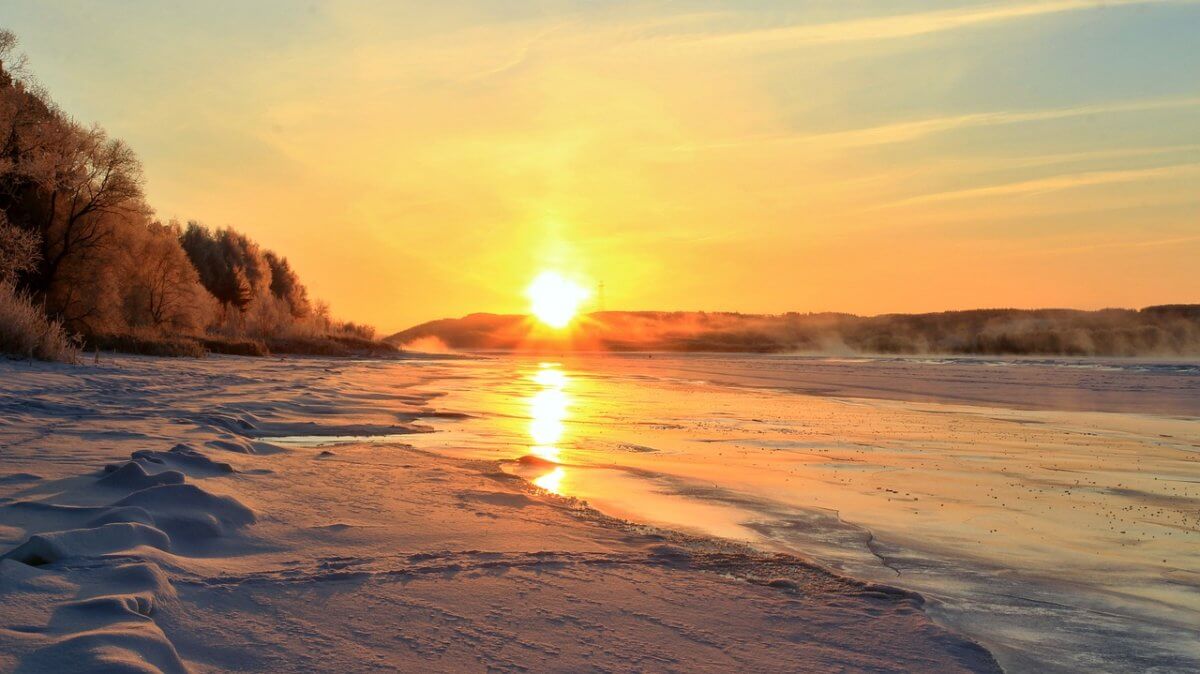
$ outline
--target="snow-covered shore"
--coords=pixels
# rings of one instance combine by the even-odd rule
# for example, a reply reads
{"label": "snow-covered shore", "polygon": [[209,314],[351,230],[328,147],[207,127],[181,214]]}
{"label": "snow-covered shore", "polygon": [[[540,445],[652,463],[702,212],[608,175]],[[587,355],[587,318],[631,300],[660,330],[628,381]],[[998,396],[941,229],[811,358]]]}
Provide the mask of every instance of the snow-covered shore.
{"label": "snow-covered shore", "polygon": [[123,357],[80,367],[0,361],[0,669],[19,671],[204,671],[527,670],[688,671],[873,670],[995,671],[995,662],[981,647],[930,622],[916,595],[835,575],[791,556],[760,553],[740,545],[624,523],[528,485],[489,462],[443,458],[396,442],[340,445],[331,449],[283,447],[270,441],[277,436],[401,435],[423,431],[422,419],[438,416],[436,395],[416,388],[429,381],[429,361],[266,360],[230,358],[184,361]]}

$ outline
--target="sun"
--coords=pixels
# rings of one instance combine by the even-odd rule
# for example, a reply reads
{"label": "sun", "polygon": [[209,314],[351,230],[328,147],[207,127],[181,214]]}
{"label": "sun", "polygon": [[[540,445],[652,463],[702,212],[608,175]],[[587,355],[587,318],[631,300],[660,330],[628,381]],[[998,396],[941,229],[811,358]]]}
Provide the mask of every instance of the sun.
{"label": "sun", "polygon": [[526,289],[526,295],[530,301],[530,312],[543,323],[553,328],[560,329],[568,325],[578,312],[580,306],[591,294],[584,288],[554,271],[545,271],[538,275]]}

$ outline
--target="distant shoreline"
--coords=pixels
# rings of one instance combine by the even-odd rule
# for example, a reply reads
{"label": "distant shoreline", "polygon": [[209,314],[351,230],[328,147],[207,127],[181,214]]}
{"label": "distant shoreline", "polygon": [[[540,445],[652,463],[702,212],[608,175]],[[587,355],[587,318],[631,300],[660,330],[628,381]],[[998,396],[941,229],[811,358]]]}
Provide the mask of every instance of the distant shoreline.
{"label": "distant shoreline", "polygon": [[606,311],[582,315],[567,330],[550,330],[526,315],[477,313],[462,317],[430,321],[394,334],[384,340],[402,348],[433,351],[566,352],[602,351],[607,352],[813,353],[851,355],[1072,356],[1085,357],[1200,357],[1200,304],[1088,311],[1065,309],[987,309],[918,314],[888,314],[866,317],[840,313],[789,313],[772,315],[711,312]]}

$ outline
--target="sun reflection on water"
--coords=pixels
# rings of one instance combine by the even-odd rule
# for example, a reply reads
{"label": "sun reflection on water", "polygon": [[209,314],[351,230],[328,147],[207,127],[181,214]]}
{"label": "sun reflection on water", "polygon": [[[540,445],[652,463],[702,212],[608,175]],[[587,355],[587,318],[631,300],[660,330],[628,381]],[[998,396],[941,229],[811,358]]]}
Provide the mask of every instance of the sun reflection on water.
{"label": "sun reflection on water", "polygon": [[[530,455],[556,464],[560,459],[561,451],[558,446],[565,432],[564,421],[568,418],[571,399],[565,390],[570,378],[554,363],[539,363],[539,369],[529,378],[541,387],[529,397],[528,402],[530,420],[528,431],[532,443],[529,450]],[[552,470],[534,479],[533,483],[538,487],[560,494],[565,471],[560,465]]]}
{"label": "sun reflection on water", "polygon": [[552,471],[537,478],[532,481],[536,486],[556,494],[561,494],[562,482],[566,472],[560,465]]}
{"label": "sun reflection on water", "polygon": [[531,420],[529,427],[529,433],[535,445],[543,445],[552,446],[559,442],[564,432],[563,420],[566,418],[569,401],[567,396],[561,389],[548,388],[537,392],[530,398],[529,403]]}

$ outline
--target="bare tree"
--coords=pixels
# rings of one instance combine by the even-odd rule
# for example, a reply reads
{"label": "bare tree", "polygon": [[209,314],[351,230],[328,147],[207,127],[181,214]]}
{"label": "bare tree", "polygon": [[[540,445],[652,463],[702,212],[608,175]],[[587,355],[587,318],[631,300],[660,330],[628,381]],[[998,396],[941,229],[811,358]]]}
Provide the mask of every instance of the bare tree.
{"label": "bare tree", "polygon": [[142,201],[142,179],[140,163],[131,149],[121,141],[108,139],[102,129],[94,127],[90,129],[80,129],[61,154],[60,169],[48,186],[48,210],[43,226],[43,260],[39,289],[45,291],[53,284],[64,261],[73,256],[83,260],[106,243],[112,231],[107,225],[108,217],[125,217],[146,212]]}
{"label": "bare tree", "polygon": [[127,278],[131,279],[127,302],[130,306],[128,321],[133,324],[148,324],[161,332],[171,331],[194,332],[203,326],[211,309],[212,300],[200,285],[198,274],[178,242],[180,227],[174,223],[165,225],[155,222],[148,225],[139,242],[129,249],[125,264]]}
{"label": "bare tree", "polygon": [[47,185],[52,181],[60,163],[59,149],[68,145],[76,130],[54,104],[49,96],[26,71],[24,54],[15,54],[16,37],[6,31],[0,31],[0,209],[8,211],[33,189]]}

